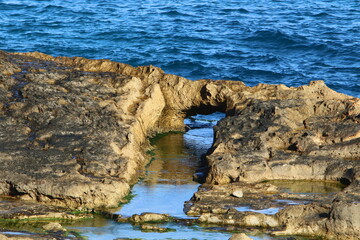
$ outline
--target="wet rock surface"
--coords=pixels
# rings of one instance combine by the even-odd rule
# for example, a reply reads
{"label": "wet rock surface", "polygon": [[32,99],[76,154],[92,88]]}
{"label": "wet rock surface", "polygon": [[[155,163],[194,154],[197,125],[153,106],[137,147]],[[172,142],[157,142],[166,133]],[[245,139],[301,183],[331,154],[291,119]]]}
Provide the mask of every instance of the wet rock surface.
{"label": "wet rock surface", "polygon": [[5,240],[66,240],[81,240],[81,238],[74,237],[62,236],[58,234],[39,234],[25,233],[21,233],[24,235],[19,235],[18,233],[14,233],[8,232],[5,234],[0,234],[0,239]]}
{"label": "wet rock surface", "polygon": [[82,213],[76,214],[72,213],[71,209],[55,206],[50,205],[46,205],[34,202],[21,200],[17,200],[13,198],[9,199],[10,198],[4,198],[0,200],[0,212],[1,220],[21,220],[44,219],[64,219],[73,220],[85,218],[90,218],[93,216],[90,214]]}
{"label": "wet rock surface", "polygon": [[[321,81],[311,82],[308,86],[294,87],[260,84],[254,87],[248,87],[241,82],[204,80],[194,81],[168,74],[153,66],[135,68],[127,65],[106,60],[90,60],[82,58],[54,57],[39,53],[12,54],[0,51],[0,194],[38,204],[44,203],[50,205],[48,211],[62,212],[66,209],[99,209],[117,206],[129,192],[130,187],[139,178],[139,172],[149,160],[145,153],[150,147],[147,137],[163,132],[185,129],[184,118],[197,113],[207,114],[217,111],[226,112],[227,116],[215,126],[215,141],[207,156],[207,165],[202,172],[206,182],[185,207],[190,215],[199,215],[199,221],[271,228],[274,234],[289,234],[318,235],[338,239],[357,239],[360,234],[359,206],[360,134],[360,100],[331,90]],[[321,196],[300,196],[282,192],[273,185],[259,182],[276,179],[339,181],[348,185],[341,193]],[[268,208],[280,208],[276,215],[253,211]],[[239,211],[235,208],[248,206],[251,211]],[[287,201],[293,201],[301,205],[289,206]],[[0,212],[0,218],[6,217],[6,212]],[[51,205],[64,208],[52,209]]]}
{"label": "wet rock surface", "polygon": [[[198,221],[206,223],[233,225],[248,227],[267,228],[270,234],[277,235],[289,235],[320,236],[332,239],[358,239],[357,227],[358,217],[356,213],[358,210],[357,206],[358,202],[355,198],[347,197],[348,201],[346,204],[338,199],[345,193],[341,192],[308,194],[284,192],[276,186],[270,183],[257,183],[237,182],[224,185],[203,185],[190,201],[185,203],[185,211],[190,215],[195,216],[199,216]],[[243,197],[239,198],[232,195],[234,189],[242,188]],[[313,183],[309,182],[307,184],[311,185]]]}

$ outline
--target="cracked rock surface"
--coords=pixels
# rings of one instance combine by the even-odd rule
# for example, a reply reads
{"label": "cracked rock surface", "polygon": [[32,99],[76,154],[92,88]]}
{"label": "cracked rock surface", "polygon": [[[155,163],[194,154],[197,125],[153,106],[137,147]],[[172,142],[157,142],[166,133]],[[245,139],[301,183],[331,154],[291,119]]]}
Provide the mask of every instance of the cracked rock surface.
{"label": "cracked rock surface", "polygon": [[[73,209],[99,209],[117,206],[139,177],[139,172],[149,160],[145,153],[150,147],[147,137],[158,133],[176,130],[185,131],[184,118],[198,113],[205,114],[217,111],[226,112],[227,116],[216,125],[214,143],[208,153],[206,183],[203,187],[230,186],[239,183],[242,194],[230,195],[238,189],[226,194],[240,202],[247,198],[246,184],[258,184],[262,181],[278,179],[334,181],[346,183],[347,187],[340,192],[307,204],[295,206],[280,206],[284,208],[272,217],[262,213],[245,214],[232,210],[231,204],[214,209],[215,204],[200,197],[202,189],[192,198],[193,211],[202,214],[200,221],[228,221],[227,224],[249,224],[253,226],[275,228],[278,234],[318,235],[340,239],[357,239],[360,234],[360,184],[360,100],[331,90],[321,81],[310,82],[308,86],[292,87],[262,84],[250,88],[239,81],[209,80],[191,81],[181,77],[164,73],[161,69],[151,66],[134,68],[128,65],[107,60],[91,60],[83,58],[54,57],[40,53],[9,53],[0,51],[0,195],[12,196],[22,200],[48,204]],[[275,188],[260,186],[258,195],[277,194]],[[210,198],[219,193],[213,189],[209,194]],[[256,196],[251,204],[257,205]]]}

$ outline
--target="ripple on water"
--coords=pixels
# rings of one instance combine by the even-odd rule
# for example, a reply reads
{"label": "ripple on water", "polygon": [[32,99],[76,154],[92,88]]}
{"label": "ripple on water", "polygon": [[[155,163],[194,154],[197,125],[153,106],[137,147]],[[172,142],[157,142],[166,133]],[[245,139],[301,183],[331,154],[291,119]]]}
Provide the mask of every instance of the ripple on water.
{"label": "ripple on water", "polygon": [[[80,0],[75,4],[68,0],[46,0],[41,1],[29,0],[25,1],[3,1],[0,5],[0,33],[2,44],[1,49],[9,51],[39,51],[54,55],[71,56],[79,55],[89,58],[107,58],[137,66],[151,64],[163,68],[166,72],[183,76],[190,79],[225,79],[242,80],[251,86],[259,82],[280,83],[292,86],[307,83],[311,80],[322,79],[337,90],[360,97],[360,90],[356,89],[339,87],[336,82],[340,79],[346,83],[360,82],[358,66],[354,65],[360,58],[360,36],[359,32],[360,12],[357,0],[350,0],[345,4],[338,0],[333,1],[321,0],[304,0],[300,6],[289,0],[279,1],[253,1],[247,0],[240,2],[231,0],[219,1],[190,0],[186,2],[166,1],[161,3],[147,0],[141,3],[131,0],[124,2],[106,2],[102,1],[92,2]],[[260,61],[255,67],[250,55],[257,56],[271,55],[281,61]],[[177,48],[176,52],[159,50],[159,48]],[[258,71],[238,71],[239,67]],[[245,54],[229,54],[237,51],[245,52]],[[61,23],[53,26],[54,21]],[[55,27],[57,31],[50,31]],[[350,68],[344,69],[344,65]]]}

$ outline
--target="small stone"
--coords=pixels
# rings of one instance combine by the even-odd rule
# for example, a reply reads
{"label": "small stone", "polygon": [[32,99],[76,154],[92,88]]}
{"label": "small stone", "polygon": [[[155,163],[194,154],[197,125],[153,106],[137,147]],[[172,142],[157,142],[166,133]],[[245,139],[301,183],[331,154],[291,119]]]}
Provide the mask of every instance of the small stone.
{"label": "small stone", "polygon": [[47,224],[42,227],[45,231],[58,232],[60,231],[65,232],[66,230],[60,223],[56,222],[52,222]]}
{"label": "small stone", "polygon": [[169,221],[170,217],[168,214],[164,214],[150,213],[143,213],[140,215],[134,214],[131,218],[132,221],[135,222],[164,222]]}
{"label": "small stone", "polygon": [[243,193],[242,190],[236,190],[232,192],[231,196],[239,198],[242,198],[243,197]]}
{"label": "small stone", "polygon": [[235,234],[230,237],[229,240],[253,240],[253,239],[247,236],[247,235],[243,233],[238,233],[240,234]]}

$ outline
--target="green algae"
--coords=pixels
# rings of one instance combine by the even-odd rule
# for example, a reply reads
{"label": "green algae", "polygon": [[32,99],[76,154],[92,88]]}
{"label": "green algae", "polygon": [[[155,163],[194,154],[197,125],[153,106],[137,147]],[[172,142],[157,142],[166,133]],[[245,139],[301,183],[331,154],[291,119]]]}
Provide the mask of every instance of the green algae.
{"label": "green algae", "polygon": [[120,207],[124,206],[124,205],[129,203],[135,196],[136,198],[136,194],[134,194],[130,191],[122,200],[123,201],[119,202],[118,207]]}

